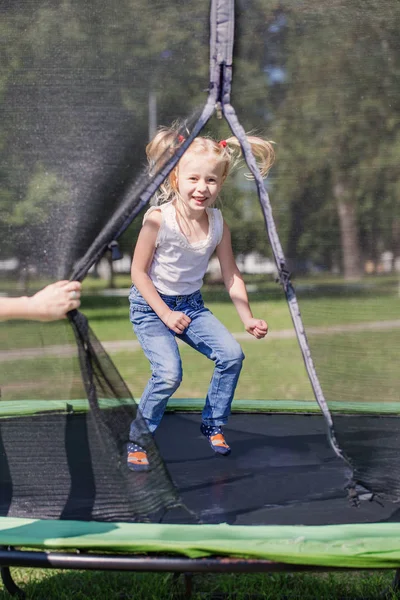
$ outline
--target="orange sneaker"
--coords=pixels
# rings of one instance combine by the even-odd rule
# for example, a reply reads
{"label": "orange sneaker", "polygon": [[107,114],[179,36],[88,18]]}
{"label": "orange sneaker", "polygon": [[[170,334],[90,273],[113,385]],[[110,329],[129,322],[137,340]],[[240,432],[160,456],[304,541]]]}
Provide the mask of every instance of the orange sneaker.
{"label": "orange sneaker", "polygon": [[209,426],[203,423],[202,422],[200,429],[202,434],[208,439],[212,449],[217,453],[222,455],[226,455],[230,454],[231,450],[225,439],[222,428],[221,426]]}
{"label": "orange sneaker", "polygon": [[129,469],[135,471],[145,471],[149,470],[150,466],[147,455],[147,452],[139,445],[133,442],[129,442],[127,445],[127,464]]}

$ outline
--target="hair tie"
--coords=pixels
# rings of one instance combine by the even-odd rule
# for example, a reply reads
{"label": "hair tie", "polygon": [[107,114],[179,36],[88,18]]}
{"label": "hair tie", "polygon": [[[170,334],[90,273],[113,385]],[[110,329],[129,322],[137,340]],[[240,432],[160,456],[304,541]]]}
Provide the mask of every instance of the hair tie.
{"label": "hair tie", "polygon": [[178,141],[179,143],[183,143],[185,140],[184,136],[183,135],[179,135],[178,137]]}
{"label": "hair tie", "polygon": [[224,148],[228,145],[227,144],[226,140],[222,140],[218,142],[218,145],[223,148]]}

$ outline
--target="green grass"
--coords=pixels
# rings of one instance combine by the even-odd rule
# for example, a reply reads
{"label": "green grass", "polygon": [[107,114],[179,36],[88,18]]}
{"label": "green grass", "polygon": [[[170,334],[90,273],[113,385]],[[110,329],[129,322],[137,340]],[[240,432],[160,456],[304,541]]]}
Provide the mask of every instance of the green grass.
{"label": "green grass", "polygon": [[[400,319],[400,302],[398,296],[360,298],[307,298],[299,297],[299,304],[301,313],[305,321],[306,326],[313,327],[355,323],[363,323],[372,321]],[[113,299],[107,298],[102,302],[101,297],[88,297],[82,301],[82,311],[88,318],[92,327],[101,340],[132,339],[132,330],[129,318],[128,306],[125,299],[117,298]],[[289,311],[285,299],[258,300],[252,300],[250,295],[252,311],[257,318],[265,319],[268,323],[271,331],[277,331],[293,328]],[[224,302],[208,299],[205,293],[205,300],[207,305],[221,322],[231,331],[240,332],[244,330],[241,322],[232,303],[228,301]]]}
{"label": "green grass", "polygon": [[[298,283],[297,292],[301,313],[307,327],[313,327],[386,320],[400,319],[399,285],[396,278],[375,278],[361,284],[346,284],[342,281],[303,280]],[[81,311],[87,316],[94,331],[102,341],[133,339],[132,327],[129,321],[128,295],[129,279],[125,277],[119,277],[116,285],[123,285],[127,294],[123,296],[102,296],[104,284],[99,280],[91,279],[84,282]],[[265,283],[257,282],[257,291],[249,294],[254,316],[268,320],[271,332],[293,328],[286,301],[280,286],[274,283]],[[206,303],[218,318],[232,331],[239,332],[243,331],[243,326],[239,319],[226,291],[220,286],[205,286],[203,294]],[[35,345],[36,325],[18,322],[1,323],[0,332],[0,344],[3,349],[8,347],[8,342],[16,347],[31,347]],[[57,337],[57,324],[45,324],[47,335],[44,344],[53,343],[51,332]]]}
{"label": "green grass", "polygon": [[[375,400],[380,397],[389,400],[398,400],[398,379],[397,370],[400,329],[335,333],[329,332],[329,327],[363,324],[367,327],[371,322],[400,320],[400,308],[397,283],[395,278],[374,278],[361,285],[330,281],[303,281],[298,283],[299,302],[314,360],[323,389],[328,391],[330,400],[340,401]],[[236,394],[237,399],[272,399],[305,400],[313,397],[296,338],[278,337],[281,331],[294,333],[288,306],[280,288],[277,284],[257,282],[257,290],[249,295],[254,315],[269,321],[270,335],[264,340],[256,341],[246,334],[227,293],[219,286],[206,286],[204,292],[205,303],[230,331],[245,334],[241,341],[246,358]],[[63,389],[70,393],[71,386],[79,390],[79,382],[68,380],[71,358],[53,357],[24,361],[22,370],[20,360],[4,362],[1,366],[4,399],[25,398],[29,386],[32,397],[52,397]],[[136,340],[130,323],[127,292],[122,296],[99,295],[99,280],[89,280],[85,285],[87,289],[83,296],[82,309],[97,337],[104,343],[117,340]],[[39,327],[35,323],[9,322],[0,324],[0,340],[2,350],[54,345],[65,343],[75,345],[70,330],[57,324],[46,324]],[[211,363],[186,346],[181,345],[185,379],[177,393],[177,397],[204,397],[212,369]],[[139,347],[137,351],[111,352],[111,356],[135,397],[139,397],[149,376],[148,364]],[[126,277],[120,283],[128,284]]]}
{"label": "green grass", "polygon": [[400,328],[394,330],[355,332],[322,336],[323,335],[310,336],[310,345],[317,369],[321,385],[328,395],[329,399],[338,402],[355,402],[361,399],[365,402],[390,401],[395,402],[400,400],[399,391],[398,350],[400,346]]}
{"label": "green grass", "polygon": [[[221,575],[216,574],[194,575],[192,600],[211,598],[223,598],[237,600],[248,600],[252,597],[267,600],[363,600],[382,598],[382,592],[390,586],[393,579],[393,571],[358,572],[354,571],[347,573],[335,573],[257,574],[249,575],[239,574]],[[15,580],[27,592],[27,600],[176,600],[184,597],[185,587],[183,577],[176,578],[171,574],[86,572],[82,571],[58,571],[39,569],[11,569]],[[5,591],[0,591],[0,600],[9,600],[10,596]],[[398,598],[395,593],[388,593],[385,598],[390,599]]]}
{"label": "green grass", "polygon": [[[369,283],[366,287],[354,286],[346,286],[342,283],[328,285],[303,283],[299,288],[297,294],[301,313],[307,327],[314,327],[375,321],[400,319],[400,306],[398,284],[394,279],[390,285],[379,279],[373,284]],[[128,302],[126,297],[104,297],[100,295],[83,295],[82,310],[87,316],[94,330],[102,340],[131,339],[132,333],[128,313]],[[292,323],[286,300],[280,287],[276,284],[258,284],[258,291],[249,294],[252,309],[255,316],[267,320],[271,331],[278,331],[292,328]],[[230,331],[243,332],[243,326],[227,293],[221,286],[205,287],[203,293],[204,301],[218,319],[222,321]]]}
{"label": "green grass", "polygon": [[[237,389],[236,399],[263,399],[267,400],[278,399],[313,399],[312,392],[296,340],[253,341],[240,341],[246,357]],[[196,397],[200,398],[205,396],[212,373],[213,363],[199,354],[188,346],[181,344],[180,349],[182,359],[184,374],[182,383],[175,396],[182,398]],[[147,360],[139,348],[136,352],[120,352],[112,354],[112,359],[135,397],[139,397],[150,375],[149,365]]]}
{"label": "green grass", "polygon": [[[375,401],[379,398],[393,401],[398,400],[398,353],[400,330],[379,332],[371,331],[338,334],[310,335],[309,339],[319,378],[329,400],[354,402],[358,399]],[[296,338],[266,338],[262,340],[252,340],[250,336],[240,341],[246,357],[236,393],[236,399],[264,399],[311,400],[313,395]],[[23,360],[17,359],[1,363],[1,375],[4,399],[23,399],[27,397],[52,398],[59,396],[68,399],[70,394],[80,397],[82,390],[75,358],[49,356]],[[183,381],[177,393],[176,397],[204,397],[211,377],[213,364],[188,346],[180,344],[184,373]],[[140,396],[150,374],[148,362],[138,346],[132,350],[110,353],[112,359],[135,398]]]}
{"label": "green grass", "polygon": [[0,362],[0,379],[2,383],[2,398],[10,400],[21,400],[34,398],[43,399],[54,399],[67,400],[71,398],[81,398],[84,392],[77,360],[70,357],[61,358],[51,356],[25,360],[20,360]]}
{"label": "green grass", "polygon": [[[398,397],[398,354],[400,330],[382,332],[368,331],[308,336],[323,388],[329,389],[332,399],[353,401],[358,398]],[[212,594],[225,593],[227,599],[243,600],[252,596],[273,600],[349,599],[376,599],[391,583],[394,571],[352,572],[347,573],[223,575],[194,576],[193,600],[211,598]],[[16,581],[26,591],[28,600],[166,600],[178,598],[185,591],[181,577],[178,581],[171,574],[117,573],[48,570],[44,569],[11,569]],[[347,286],[334,280],[299,282],[298,293],[301,312],[308,327],[326,327],[400,318],[400,304],[396,280],[392,278],[370,279],[367,287]],[[252,399],[314,399],[296,339],[271,337],[261,341],[241,340],[246,358],[236,397]],[[47,390],[49,398],[66,390],[66,395],[81,383],[68,380],[71,359],[50,357],[38,360],[8,361],[2,364],[3,397],[8,383],[18,386],[7,392],[16,398],[26,398],[26,390],[41,395]],[[88,281],[82,307],[94,331],[102,342],[134,339],[128,316],[127,298],[96,295],[101,283]],[[268,320],[272,333],[293,328],[286,303],[278,286],[271,284],[259,284],[259,289],[250,296],[255,316]],[[183,344],[184,379],[178,397],[203,397],[213,365]],[[149,367],[140,349],[136,351],[111,353],[113,360],[135,396],[140,395],[149,375]],[[30,323],[2,323],[0,334],[1,349],[37,346],[37,328]],[[225,292],[215,287],[205,289],[204,298],[214,313],[232,332],[242,332],[243,328]],[[72,340],[61,336],[58,325],[45,324],[39,344],[48,345]],[[0,600],[7,600],[10,596],[0,588]],[[127,287],[126,278],[116,283]],[[386,598],[397,598],[392,592]]]}
{"label": "green grass", "polygon": [[[314,398],[312,393],[296,339],[240,341],[246,357],[236,395],[236,399],[285,399],[289,400]],[[69,397],[81,397],[83,390],[75,357],[65,357],[49,356],[23,360],[19,359],[0,363],[0,376],[2,383],[2,396],[4,400],[21,400],[31,398],[52,399],[56,398],[68,400]],[[204,397],[212,374],[213,363],[186,345],[180,344],[184,373],[183,381],[176,395],[181,398],[196,397]],[[150,375],[149,364],[139,346],[136,350],[110,353],[112,360],[126,382],[134,397],[140,396]]]}

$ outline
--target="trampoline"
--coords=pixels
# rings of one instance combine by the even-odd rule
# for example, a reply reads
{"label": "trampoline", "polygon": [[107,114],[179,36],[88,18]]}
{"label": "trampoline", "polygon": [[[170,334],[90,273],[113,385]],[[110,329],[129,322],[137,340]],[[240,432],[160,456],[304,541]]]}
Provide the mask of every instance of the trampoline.
{"label": "trampoline", "polygon": [[[138,413],[134,397],[141,388],[130,390],[82,313],[74,311],[65,323],[2,323],[2,393],[0,404],[0,560],[4,585],[13,594],[24,595],[14,584],[9,568],[15,566],[193,573],[400,568],[400,493],[398,356],[400,321],[393,281],[383,273],[377,291],[353,282],[351,297],[360,320],[354,325],[343,303],[349,287],[333,285],[336,303],[328,304],[315,283],[292,286],[291,265],[302,269],[304,256],[292,256],[291,249],[314,254],[313,226],[322,217],[326,230],[318,228],[319,242],[334,274],[341,253],[326,233],[331,226],[339,240],[341,228],[330,204],[321,207],[320,180],[333,181],[336,137],[328,143],[320,124],[330,116],[319,96],[303,106],[307,123],[309,105],[320,105],[315,133],[317,150],[298,177],[290,178],[289,139],[282,146],[280,174],[267,188],[260,177],[243,130],[260,119],[267,128],[277,120],[283,137],[286,127],[293,133],[302,121],[292,104],[303,74],[297,51],[284,53],[284,47],[297,48],[296,36],[304,35],[306,55],[317,59],[325,22],[333,31],[357,17],[383,25],[387,14],[400,19],[395,2],[385,2],[381,14],[371,5],[365,13],[357,1],[335,5],[324,15],[307,1],[298,14],[290,1],[272,11],[256,3],[215,0],[208,2],[126,3],[123,8],[102,3],[61,3],[52,9],[45,0],[36,6],[23,1],[4,5],[10,41],[9,81],[4,92],[4,113],[10,117],[4,129],[4,213],[0,246],[3,265],[19,262],[15,274],[1,279],[1,292],[15,296],[49,278],[62,277],[84,280],[104,256],[118,260],[151,197],[193,140],[214,118],[213,127],[230,129],[238,138],[254,182],[235,185],[236,200],[255,196],[276,268],[314,399],[236,399],[226,433],[234,452],[228,457],[214,456],[199,429],[202,399],[173,397],[154,439],[143,427],[143,441],[153,469],[134,474],[125,466],[129,423]],[[364,254],[371,250],[374,229],[378,231],[376,247],[395,239],[398,214],[392,164],[389,159],[387,179],[370,193],[385,199],[380,213],[369,196],[356,199],[356,210],[352,212],[338,182],[331,187],[341,197],[335,198],[350,230],[358,214]],[[186,140],[154,173],[142,173],[144,142],[160,118],[170,122],[179,117]],[[245,217],[255,209],[244,202],[243,214],[231,217],[256,245],[258,232]],[[277,228],[267,190],[275,187],[293,195],[292,205],[274,206]],[[257,85],[239,90],[253,51],[263,59],[252,75]],[[370,151],[359,146],[364,175],[378,168]],[[184,77],[191,101],[184,102],[182,91],[169,89],[168,79]],[[396,55],[392,27],[377,47]],[[367,94],[372,76],[367,59],[361,78]],[[347,275],[354,275],[355,262],[342,256]],[[352,153],[342,170],[349,178],[355,163]],[[29,29],[26,47],[18,41],[23,26]],[[238,110],[229,102],[238,81]],[[305,70],[323,80],[325,71],[310,67]],[[290,255],[287,261],[277,229],[281,230]],[[309,228],[309,238],[298,241],[303,225]],[[373,102],[363,109],[374,123]],[[302,196],[296,196],[296,179],[303,181]],[[347,120],[344,147],[354,121]],[[365,28],[366,44],[376,29]],[[341,57],[340,39],[331,48]],[[239,78],[235,80],[232,62],[238,64]],[[323,323],[315,328],[315,309]],[[362,54],[362,45],[354,51],[354,60]],[[340,327],[335,320],[335,311],[341,311]],[[324,81],[316,88],[323,99]],[[204,81],[209,83],[204,104]],[[203,67],[210,60],[209,77]],[[290,87],[283,86],[290,71]],[[285,103],[285,119],[278,117]],[[234,31],[238,50],[233,54]]]}
{"label": "trampoline", "polygon": [[[90,460],[82,460],[82,455],[95,455],[100,448],[86,446],[86,411],[46,415],[41,406],[35,418],[26,418],[26,439],[38,439],[48,427],[57,431],[68,431],[69,445],[62,436],[59,448],[50,437],[43,437],[38,454],[29,462],[29,481],[40,481],[43,463],[49,466],[46,480],[53,484],[38,490],[26,483],[26,468],[18,468],[18,454],[13,456],[13,439],[16,429],[24,435],[23,416],[4,419],[1,424],[3,452],[14,472],[3,461],[1,506],[0,537],[4,584],[11,593],[21,594],[7,570],[12,566],[30,566],[73,569],[152,571],[182,573],[191,578],[194,573],[252,572],[361,569],[396,569],[400,559],[398,509],[395,504],[374,498],[370,491],[359,486],[357,506],[347,490],[352,474],[332,450],[327,438],[325,421],[319,413],[283,414],[265,406],[265,412],[234,411],[226,431],[235,450],[227,459],[211,455],[206,441],[199,433],[199,401],[176,401],[172,403],[156,435],[156,444],[174,484],[179,500],[145,518],[132,518],[130,501],[113,484],[111,477],[99,477]],[[394,440],[384,451],[390,455],[397,447],[397,420],[366,415],[357,417],[356,431],[362,437],[373,429],[380,439]],[[135,485],[146,489],[149,472],[135,475]],[[162,479],[160,491],[154,480],[150,485],[154,493],[166,493]],[[53,471],[55,451],[57,455],[57,472]],[[6,472],[11,473],[8,482],[4,476]],[[379,418],[379,430],[374,421]]]}

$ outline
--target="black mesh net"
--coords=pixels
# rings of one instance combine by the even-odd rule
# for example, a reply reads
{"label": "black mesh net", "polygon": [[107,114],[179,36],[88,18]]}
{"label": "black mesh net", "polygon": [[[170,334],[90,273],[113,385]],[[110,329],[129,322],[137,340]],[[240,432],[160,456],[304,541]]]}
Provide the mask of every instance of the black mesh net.
{"label": "black mesh net", "polygon": [[[115,7],[96,2],[43,2],[34,4],[21,2],[2,6],[2,52],[4,60],[4,84],[1,107],[2,117],[1,259],[2,263],[1,293],[13,296],[33,293],[51,280],[72,277],[82,279],[120,234],[150,198],[141,195],[153,177],[145,174],[145,146],[159,119],[167,123],[186,116],[185,131],[189,129],[203,103],[208,71],[209,6],[184,3],[197,24],[189,30],[181,2],[171,3],[126,2]],[[131,420],[140,417],[128,388],[82,314],[74,312],[68,321],[54,323],[8,322],[1,323],[2,443],[2,513],[14,516],[139,520],[176,505],[180,501],[154,442],[143,423],[141,444],[145,447],[154,467],[149,473],[132,476],[126,465],[126,446]],[[173,81],[178,75],[196,91],[187,98]],[[128,303],[125,299],[127,326],[129,330]]]}
{"label": "black mesh net", "polygon": [[[356,479],[384,496],[399,500],[398,417],[400,405],[398,351],[400,341],[399,274],[399,241],[400,205],[398,191],[399,132],[397,125],[400,53],[397,31],[400,15],[398,4],[392,2],[337,2],[332,3],[282,2],[273,11],[254,2],[252,9],[239,17],[238,55],[244,61],[250,54],[258,66],[254,79],[257,83],[259,112],[268,124],[269,135],[276,141],[277,161],[269,182],[273,213],[293,282],[318,379],[332,416],[338,443],[354,467]],[[239,116],[248,128],[257,127],[261,118],[249,110],[235,86],[241,80],[238,72],[233,84]],[[301,376],[284,390],[287,397],[312,397]],[[349,414],[347,418],[335,418],[340,414]]]}

